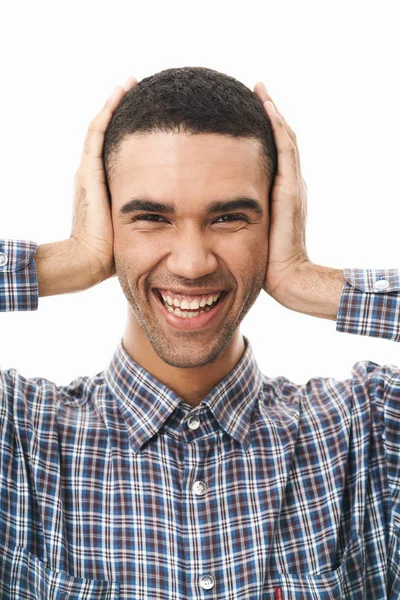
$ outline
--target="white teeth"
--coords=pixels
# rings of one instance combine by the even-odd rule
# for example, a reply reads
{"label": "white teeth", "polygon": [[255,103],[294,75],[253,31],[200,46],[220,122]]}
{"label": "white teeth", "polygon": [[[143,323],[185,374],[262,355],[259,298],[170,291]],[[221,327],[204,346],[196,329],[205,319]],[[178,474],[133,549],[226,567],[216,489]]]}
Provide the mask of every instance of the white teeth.
{"label": "white teeth", "polygon": [[190,307],[190,303],[185,298],[180,304],[181,309],[189,309]]}
{"label": "white teeth", "polygon": [[181,311],[180,309],[175,309],[170,306],[168,306],[167,311],[168,309],[168,312],[172,313],[182,318],[189,319],[196,317],[200,314],[204,312],[207,312],[207,310],[198,311],[194,312]]}
{"label": "white teeth", "polygon": [[192,301],[185,299],[181,302],[176,298],[172,299],[170,295],[165,295],[160,292],[161,295],[164,301],[167,305],[179,308],[183,310],[188,309],[194,310],[206,306],[206,305],[210,306],[221,296],[222,292],[217,293],[208,297],[209,298],[203,297],[200,302],[196,299]]}
{"label": "white teeth", "polygon": [[194,299],[196,300],[190,302],[189,308],[193,310],[194,309],[198,309],[199,307],[199,303],[198,299]]}

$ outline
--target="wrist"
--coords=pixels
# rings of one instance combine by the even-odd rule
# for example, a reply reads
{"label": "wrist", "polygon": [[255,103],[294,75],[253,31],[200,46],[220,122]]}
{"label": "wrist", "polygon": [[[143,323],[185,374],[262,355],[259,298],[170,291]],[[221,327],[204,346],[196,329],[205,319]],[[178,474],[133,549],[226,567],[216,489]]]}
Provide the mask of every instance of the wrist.
{"label": "wrist", "polygon": [[55,295],[83,291],[99,283],[102,279],[101,273],[94,272],[90,263],[72,238],[57,242],[39,245],[34,257],[36,268],[38,284],[39,297]]}
{"label": "wrist", "polygon": [[341,295],[345,281],[342,269],[335,269],[315,264],[308,261],[298,267],[282,284],[279,289],[276,289],[272,295],[274,299],[287,308],[294,311],[321,318],[336,320],[339,309]]}

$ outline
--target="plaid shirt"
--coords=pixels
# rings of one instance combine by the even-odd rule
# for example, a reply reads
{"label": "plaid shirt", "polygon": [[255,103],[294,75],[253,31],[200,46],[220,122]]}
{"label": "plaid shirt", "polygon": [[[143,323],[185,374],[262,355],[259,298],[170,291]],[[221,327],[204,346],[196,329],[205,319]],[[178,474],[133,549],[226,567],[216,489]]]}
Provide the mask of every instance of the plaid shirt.
{"label": "plaid shirt", "polygon": [[[400,599],[400,368],[362,360],[353,366],[350,379],[313,378],[301,386],[282,376],[271,378],[261,373],[247,337],[243,357],[194,409],[134,361],[119,342],[107,368],[93,376],[82,376],[63,387],[43,378],[26,378],[14,369],[0,371],[0,599],[111,600],[191,599],[257,600]],[[345,279],[336,326],[339,331],[400,341],[400,270],[343,269]],[[34,258],[37,244],[20,240],[0,240],[0,311],[38,309],[38,291]]]}

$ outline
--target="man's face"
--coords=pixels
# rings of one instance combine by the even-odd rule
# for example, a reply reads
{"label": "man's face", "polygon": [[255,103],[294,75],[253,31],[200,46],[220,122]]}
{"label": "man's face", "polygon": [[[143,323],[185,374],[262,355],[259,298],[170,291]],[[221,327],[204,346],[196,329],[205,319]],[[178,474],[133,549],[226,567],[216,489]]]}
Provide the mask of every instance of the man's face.
{"label": "man's face", "polygon": [[[179,368],[197,367],[215,361],[224,351],[263,287],[268,256],[268,196],[269,182],[259,162],[260,142],[251,138],[233,138],[216,134],[188,134],[158,133],[141,137],[133,134],[121,144],[110,186],[114,235],[114,254],[117,275],[131,311],[130,318],[143,329],[155,352],[166,363]],[[156,291],[187,291],[191,295],[214,290],[226,290],[216,307],[198,320],[171,316]],[[210,213],[206,206],[217,201],[224,202],[240,197],[253,199],[262,207],[262,215],[247,207]],[[133,198],[175,205],[176,214],[165,214],[157,210],[138,210],[121,213],[121,209]],[[207,324],[195,324],[207,317]]]}

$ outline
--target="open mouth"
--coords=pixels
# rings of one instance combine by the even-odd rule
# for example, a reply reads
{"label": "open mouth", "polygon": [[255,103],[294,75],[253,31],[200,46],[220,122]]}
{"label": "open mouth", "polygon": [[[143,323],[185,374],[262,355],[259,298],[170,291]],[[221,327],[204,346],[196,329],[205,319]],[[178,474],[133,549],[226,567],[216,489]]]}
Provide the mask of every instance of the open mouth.
{"label": "open mouth", "polygon": [[205,306],[193,309],[181,309],[178,305],[178,307],[169,305],[163,298],[159,290],[155,288],[154,291],[156,296],[159,300],[163,307],[169,312],[176,315],[182,318],[192,318],[204,313],[212,311],[224,298],[228,292],[227,290],[223,291],[217,299],[217,300],[210,305],[205,304]]}
{"label": "open mouth", "polygon": [[172,306],[165,302],[157,288],[153,288],[153,293],[157,301],[157,303],[168,324],[175,328],[188,330],[201,329],[214,320],[221,311],[230,290],[224,290],[214,303],[193,309],[181,309],[180,307]]}

